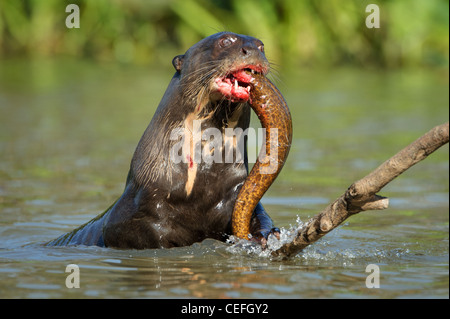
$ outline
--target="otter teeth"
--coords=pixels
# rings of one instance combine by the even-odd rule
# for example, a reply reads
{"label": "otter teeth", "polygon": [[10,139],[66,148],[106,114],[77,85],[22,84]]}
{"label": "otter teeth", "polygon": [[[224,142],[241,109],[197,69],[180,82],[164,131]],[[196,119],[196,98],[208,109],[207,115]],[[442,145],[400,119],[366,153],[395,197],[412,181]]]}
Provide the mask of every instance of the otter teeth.
{"label": "otter teeth", "polygon": [[238,88],[238,82],[235,78],[235,82],[234,85],[236,91]]}

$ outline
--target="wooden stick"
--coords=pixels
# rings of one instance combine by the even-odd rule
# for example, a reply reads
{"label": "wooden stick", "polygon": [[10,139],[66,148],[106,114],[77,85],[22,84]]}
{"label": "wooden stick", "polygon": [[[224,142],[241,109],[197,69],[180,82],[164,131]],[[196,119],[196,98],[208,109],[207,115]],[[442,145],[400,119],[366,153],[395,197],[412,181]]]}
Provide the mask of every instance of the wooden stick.
{"label": "wooden stick", "polygon": [[287,258],[295,255],[306,247],[319,239],[338,226],[349,217],[362,211],[369,210],[379,210],[388,208],[388,199],[375,194],[390,182],[409,168],[425,158],[439,148],[449,142],[449,123],[447,123],[437,126],[421,137],[406,147],[381,165],[365,177],[351,185],[346,192],[309,221],[303,228],[298,231],[293,241],[285,244],[278,249],[272,252],[272,257],[283,258]]}

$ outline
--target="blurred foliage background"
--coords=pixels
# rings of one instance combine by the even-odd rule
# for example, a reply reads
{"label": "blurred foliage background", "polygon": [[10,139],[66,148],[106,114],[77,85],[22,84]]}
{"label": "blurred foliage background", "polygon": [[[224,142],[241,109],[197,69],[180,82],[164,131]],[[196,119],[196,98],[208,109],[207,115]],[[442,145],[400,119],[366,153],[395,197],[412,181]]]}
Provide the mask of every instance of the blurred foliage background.
{"label": "blurred foliage background", "polygon": [[[443,0],[292,0],[271,1],[267,0],[150,0],[0,0],[0,57],[22,56],[37,57],[71,56],[97,60],[139,64],[152,63],[166,63],[171,57],[184,52],[198,40],[213,33],[226,30],[258,37],[264,42],[269,60],[281,67],[347,65],[393,68],[406,67],[448,67],[449,45],[449,0]],[[370,3],[376,3],[380,8],[381,27],[377,29],[368,29],[365,24],[366,15],[365,8]],[[65,25],[66,14],[65,9],[70,2],[80,6],[80,29],[68,29]]]}

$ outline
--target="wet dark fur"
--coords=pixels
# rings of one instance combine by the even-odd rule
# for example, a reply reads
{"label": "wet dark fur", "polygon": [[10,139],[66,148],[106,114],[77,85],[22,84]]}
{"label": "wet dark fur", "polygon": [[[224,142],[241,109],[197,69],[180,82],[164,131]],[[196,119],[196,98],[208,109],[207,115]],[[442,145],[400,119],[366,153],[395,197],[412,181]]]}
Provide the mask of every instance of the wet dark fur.
{"label": "wet dark fur", "polygon": [[[262,65],[267,68],[268,63],[263,53],[257,47],[263,44],[255,38],[223,32],[207,37],[193,46],[183,55],[175,57],[173,61],[176,71],[149,125],[145,131],[134,153],[123,194],[113,205],[102,214],[71,232],[51,241],[47,245],[64,245],[77,244],[139,249],[184,246],[210,238],[225,240],[231,233],[231,216],[237,195],[248,173],[247,158],[245,153],[245,164],[241,163],[199,163],[191,192],[187,194],[186,190],[188,163],[174,164],[169,157],[170,148],[178,141],[169,140],[172,129],[184,126],[184,122],[189,115],[195,113],[197,118],[203,118],[202,129],[213,127],[223,130],[228,124],[230,118],[237,119],[237,126],[244,130],[248,127],[250,118],[250,106],[246,103],[234,103],[224,98],[211,95],[211,89],[215,78],[225,75],[232,68],[246,63]],[[259,203],[253,214],[251,232],[256,237],[267,236],[273,226],[270,218]],[[231,35],[238,39],[233,44],[224,48],[220,44],[220,40]]]}

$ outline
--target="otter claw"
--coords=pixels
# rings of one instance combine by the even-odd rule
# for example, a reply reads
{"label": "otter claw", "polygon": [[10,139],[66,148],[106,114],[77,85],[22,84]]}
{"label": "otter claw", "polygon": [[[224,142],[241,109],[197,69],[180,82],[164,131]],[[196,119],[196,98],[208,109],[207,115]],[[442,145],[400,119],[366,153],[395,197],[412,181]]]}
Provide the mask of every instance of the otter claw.
{"label": "otter claw", "polygon": [[267,246],[267,239],[263,237],[260,241],[260,243],[263,249],[265,249]]}
{"label": "otter claw", "polygon": [[272,234],[278,239],[276,240],[280,240],[280,229],[276,227],[272,228],[269,234],[269,235]]}
{"label": "otter claw", "polygon": [[252,241],[259,243],[262,247],[264,250],[267,246],[267,241],[270,234],[274,235],[277,239],[278,240],[280,240],[280,229],[276,227],[275,227],[268,231],[264,231],[260,232],[260,236],[252,238]]}

